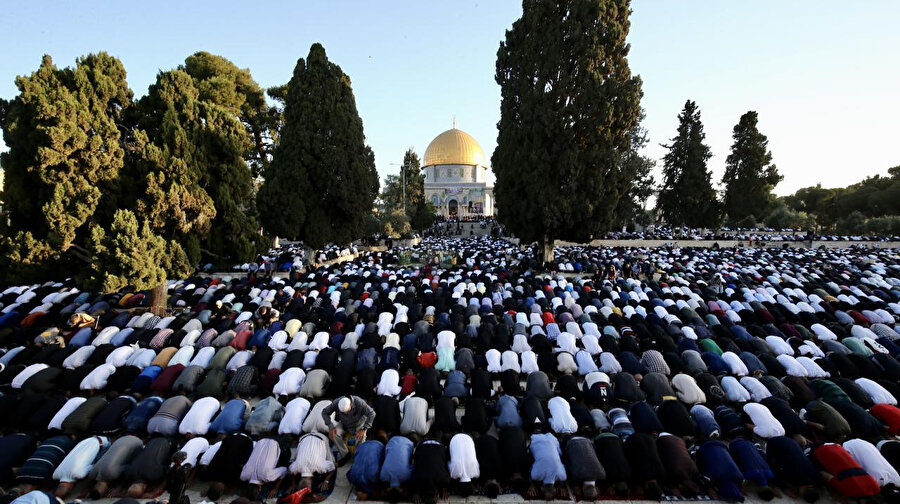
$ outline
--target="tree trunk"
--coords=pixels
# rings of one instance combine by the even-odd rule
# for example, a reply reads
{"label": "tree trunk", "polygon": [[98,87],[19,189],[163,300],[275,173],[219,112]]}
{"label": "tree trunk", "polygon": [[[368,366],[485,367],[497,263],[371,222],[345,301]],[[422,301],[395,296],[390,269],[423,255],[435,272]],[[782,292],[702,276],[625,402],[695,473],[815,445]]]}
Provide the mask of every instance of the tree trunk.
{"label": "tree trunk", "polygon": [[545,264],[554,262],[554,238],[545,235],[540,243],[542,256],[542,262]]}
{"label": "tree trunk", "polygon": [[165,316],[167,304],[167,282],[164,278],[160,283],[160,284],[151,289],[150,293],[149,308],[153,314],[161,317]]}

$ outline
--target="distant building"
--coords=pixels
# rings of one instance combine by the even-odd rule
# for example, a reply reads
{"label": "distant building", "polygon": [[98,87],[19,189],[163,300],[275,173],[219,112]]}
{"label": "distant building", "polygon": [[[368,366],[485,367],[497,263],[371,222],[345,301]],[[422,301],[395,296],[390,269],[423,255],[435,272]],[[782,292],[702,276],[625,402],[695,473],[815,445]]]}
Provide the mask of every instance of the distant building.
{"label": "distant building", "polygon": [[454,127],[438,135],[428,146],[425,152],[423,169],[425,174],[424,189],[426,199],[434,205],[436,214],[445,217],[459,217],[494,216],[493,187],[487,185],[486,178],[488,161],[479,143],[470,135]]}

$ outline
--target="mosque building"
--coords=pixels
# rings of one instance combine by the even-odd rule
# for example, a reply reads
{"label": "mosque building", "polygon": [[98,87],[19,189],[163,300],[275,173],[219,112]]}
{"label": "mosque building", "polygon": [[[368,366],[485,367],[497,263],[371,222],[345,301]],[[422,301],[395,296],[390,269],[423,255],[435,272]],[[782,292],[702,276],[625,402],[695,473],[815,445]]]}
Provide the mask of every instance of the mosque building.
{"label": "mosque building", "polygon": [[424,189],[426,199],[433,204],[436,214],[447,218],[462,218],[494,215],[493,187],[487,184],[488,159],[478,142],[470,135],[456,128],[454,122],[454,127],[438,135],[428,146],[425,152],[423,169],[425,174]]}

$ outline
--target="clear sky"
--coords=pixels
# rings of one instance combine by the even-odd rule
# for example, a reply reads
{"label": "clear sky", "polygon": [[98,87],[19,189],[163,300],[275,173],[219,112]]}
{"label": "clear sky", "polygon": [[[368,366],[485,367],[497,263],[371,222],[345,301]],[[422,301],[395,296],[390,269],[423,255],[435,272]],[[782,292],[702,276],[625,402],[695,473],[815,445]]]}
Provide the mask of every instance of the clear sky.
{"label": "clear sky", "polygon": [[[395,173],[406,149],[412,146],[421,155],[432,138],[450,126],[454,114],[459,127],[473,135],[490,155],[496,142],[496,123],[499,118],[499,89],[494,80],[495,54],[506,30],[521,13],[520,0],[371,1],[219,2],[35,1],[7,5],[0,19],[0,41],[5,50],[0,62],[0,97],[15,96],[14,76],[33,72],[46,52],[61,66],[70,66],[78,55],[104,50],[120,58],[128,71],[128,80],[136,95],[143,95],[159,70],[177,66],[192,52],[203,50],[222,55],[249,69],[263,87],[287,82],[298,57],[305,57],[312,42],[322,42],[328,54],[351,77],[360,114],[381,175]],[[679,111],[688,97],[698,102],[714,157],[710,162],[716,181],[721,179],[734,125],[743,112],[755,109],[784,180],[775,191],[784,195],[806,185],[842,186],[900,164],[900,28],[900,2],[893,0],[842,1],[824,0],[687,1],[634,0],[631,34],[631,70],[643,78],[644,100],[651,143],[645,152],[658,160],[664,151],[659,145],[674,135]]]}

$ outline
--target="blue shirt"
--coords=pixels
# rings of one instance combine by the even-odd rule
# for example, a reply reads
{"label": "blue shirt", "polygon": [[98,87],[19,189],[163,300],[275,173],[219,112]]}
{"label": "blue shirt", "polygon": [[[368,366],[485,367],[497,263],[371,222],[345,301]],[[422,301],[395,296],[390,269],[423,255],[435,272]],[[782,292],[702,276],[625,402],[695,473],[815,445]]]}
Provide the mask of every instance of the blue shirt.
{"label": "blue shirt", "polygon": [[514,397],[507,395],[503,395],[498,399],[497,408],[499,413],[496,419],[497,428],[510,427],[522,427],[522,419],[518,411],[518,402]]}
{"label": "blue shirt", "polygon": [[531,479],[534,481],[541,481],[545,484],[553,484],[557,482],[566,480],[566,473],[565,468],[561,460],[561,449],[558,441],[554,435],[550,433],[534,434],[531,437],[530,449],[534,458],[534,463],[531,470]]}
{"label": "blue shirt", "polygon": [[385,446],[379,441],[371,440],[363,443],[356,449],[353,464],[349,470],[347,476],[348,480],[364,492],[371,493],[373,486],[379,482],[379,473],[384,457]]}
{"label": "blue shirt", "polygon": [[210,426],[210,431],[221,434],[229,434],[239,432],[243,426],[247,403],[241,399],[232,399],[225,404],[220,412]]}
{"label": "blue shirt", "polygon": [[729,443],[729,451],[741,470],[745,479],[749,480],[762,487],[767,486],[774,480],[774,475],[770,467],[755,444],[743,438],[737,438]]}
{"label": "blue shirt", "polygon": [[390,439],[385,448],[384,460],[380,473],[380,481],[389,483],[392,488],[398,487],[411,478],[413,468],[411,461],[414,446],[411,440],[403,436],[395,436]]}
{"label": "blue shirt", "polygon": [[124,420],[123,425],[126,432],[141,433],[145,433],[148,422],[155,414],[163,403],[163,399],[157,396],[151,396],[144,399],[134,407]]}

